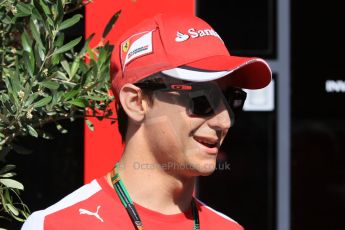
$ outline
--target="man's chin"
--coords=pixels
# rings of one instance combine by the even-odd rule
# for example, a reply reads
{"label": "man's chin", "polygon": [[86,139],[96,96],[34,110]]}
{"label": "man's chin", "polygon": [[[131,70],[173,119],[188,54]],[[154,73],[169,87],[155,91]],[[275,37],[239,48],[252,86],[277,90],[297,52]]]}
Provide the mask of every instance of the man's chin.
{"label": "man's chin", "polygon": [[198,175],[203,177],[206,176],[210,176],[214,171],[210,172],[205,172],[199,174],[201,175]]}
{"label": "man's chin", "polygon": [[208,176],[212,174],[216,169],[216,164],[204,164],[202,165],[197,166],[199,167],[194,167],[195,171],[198,175],[199,176]]}

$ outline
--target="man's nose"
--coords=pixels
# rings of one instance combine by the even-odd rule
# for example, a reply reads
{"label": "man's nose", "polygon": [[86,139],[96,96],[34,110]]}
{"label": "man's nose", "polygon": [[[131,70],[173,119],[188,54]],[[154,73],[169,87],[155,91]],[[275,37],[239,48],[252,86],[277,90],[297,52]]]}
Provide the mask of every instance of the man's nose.
{"label": "man's nose", "polygon": [[209,127],[213,128],[214,129],[223,131],[229,129],[231,126],[232,121],[231,120],[229,112],[226,108],[225,105],[221,105],[215,112],[215,114],[211,117],[209,118],[208,123]]}

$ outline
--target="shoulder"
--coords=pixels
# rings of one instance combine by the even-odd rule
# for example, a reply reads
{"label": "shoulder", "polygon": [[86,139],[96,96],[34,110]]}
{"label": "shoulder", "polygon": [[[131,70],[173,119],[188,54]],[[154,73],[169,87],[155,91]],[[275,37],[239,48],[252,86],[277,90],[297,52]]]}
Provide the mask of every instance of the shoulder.
{"label": "shoulder", "polygon": [[196,198],[195,197],[197,205],[197,206],[199,210],[200,222],[204,223],[201,225],[206,225],[207,228],[218,229],[240,230],[244,229],[241,225],[231,218],[222,213],[215,210]]}
{"label": "shoulder", "polygon": [[45,219],[49,216],[54,216],[54,214],[66,210],[70,207],[76,204],[87,200],[91,197],[98,193],[102,188],[97,181],[96,179],[91,182],[81,187],[62,199],[58,202],[51,206],[43,210],[37,211],[31,214],[25,222],[23,226],[22,225],[22,230],[44,230],[44,225]]}

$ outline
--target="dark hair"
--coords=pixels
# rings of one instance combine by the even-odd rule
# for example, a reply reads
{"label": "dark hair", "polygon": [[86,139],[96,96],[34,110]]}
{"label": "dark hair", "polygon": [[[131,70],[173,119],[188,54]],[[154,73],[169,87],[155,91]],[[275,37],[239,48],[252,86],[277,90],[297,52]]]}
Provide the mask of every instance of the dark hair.
{"label": "dark hair", "polygon": [[[120,102],[118,102],[117,111],[118,130],[122,138],[122,142],[125,142],[128,126],[128,120],[129,122],[128,116],[122,106]],[[156,73],[138,82],[147,84],[154,83],[162,83],[167,80],[162,78],[162,77],[161,73]],[[152,107],[153,103],[154,94],[152,90],[142,88],[141,90],[144,98],[145,97]]]}
{"label": "dark hair", "polygon": [[124,143],[126,138],[126,134],[128,126],[128,116],[124,110],[121,104],[119,102],[117,109],[117,115],[118,129],[120,134],[122,138],[122,142]]}

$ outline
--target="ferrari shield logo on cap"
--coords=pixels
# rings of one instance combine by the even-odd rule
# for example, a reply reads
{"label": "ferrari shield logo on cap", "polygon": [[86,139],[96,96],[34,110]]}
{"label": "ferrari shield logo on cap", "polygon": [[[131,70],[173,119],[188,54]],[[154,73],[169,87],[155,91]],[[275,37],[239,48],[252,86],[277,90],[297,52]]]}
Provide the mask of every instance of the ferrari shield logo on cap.
{"label": "ferrari shield logo on cap", "polygon": [[134,35],[133,35],[122,43],[121,46],[121,55],[122,69],[124,70],[127,64],[135,59],[144,55],[152,53],[153,50],[152,45],[152,32],[154,31],[147,31],[145,32],[138,33]]}
{"label": "ferrari shield logo on cap", "polygon": [[126,41],[122,44],[122,51],[126,53],[128,50],[130,43],[130,41],[128,40]]}

